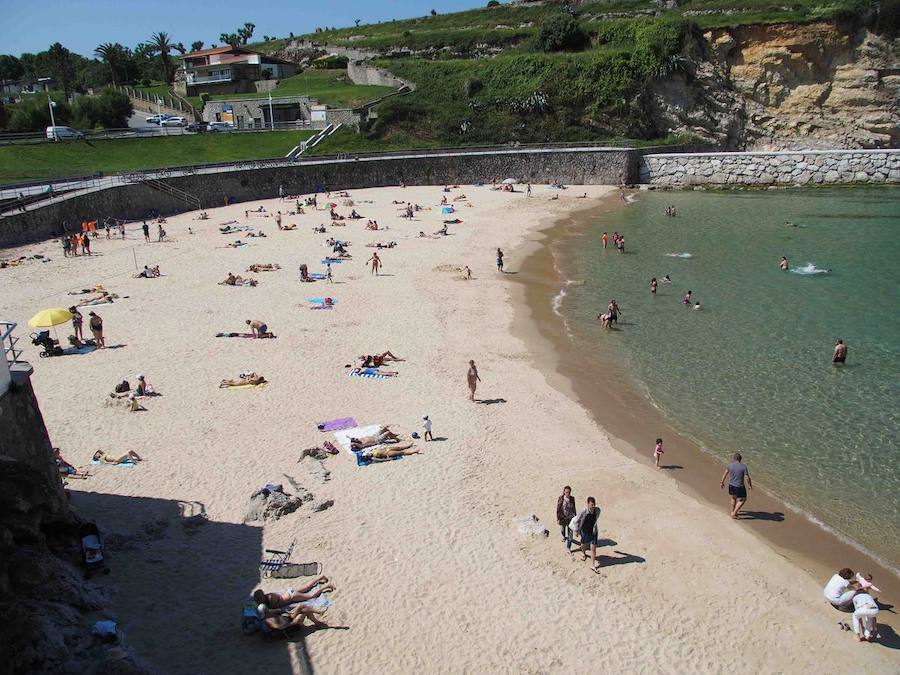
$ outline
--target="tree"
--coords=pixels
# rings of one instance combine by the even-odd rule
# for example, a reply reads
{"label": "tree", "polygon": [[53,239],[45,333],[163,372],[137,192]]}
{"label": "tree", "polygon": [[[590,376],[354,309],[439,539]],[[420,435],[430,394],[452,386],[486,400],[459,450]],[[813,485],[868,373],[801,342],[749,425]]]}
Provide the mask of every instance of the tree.
{"label": "tree", "polygon": [[68,100],[71,90],[72,83],[75,73],[70,51],[58,42],[55,42],[50,48],[47,53],[47,59],[49,67],[54,77],[62,87],[65,99]]}
{"label": "tree", "polygon": [[0,100],[0,129],[6,129],[8,122],[8,114],[6,106]]}
{"label": "tree", "polygon": [[192,42],[191,47],[191,52],[194,52],[203,50],[204,45],[204,41],[200,40]]}
{"label": "tree", "polygon": [[150,45],[158,57],[165,83],[171,83],[173,70],[170,54],[172,47],[168,33],[162,32],[158,32],[151,35],[151,41]]}
{"label": "tree", "polygon": [[562,12],[552,17],[543,24],[536,37],[538,49],[545,52],[574,51],[584,48],[589,43],[589,38],[574,17],[567,13]]}
{"label": "tree", "polygon": [[360,24],[361,20],[359,19],[355,19],[354,22],[356,27],[358,27]]}
{"label": "tree", "polygon": [[500,4],[499,0],[489,0],[486,7],[491,8],[500,6]]}
{"label": "tree", "polygon": [[178,42],[171,47],[180,53],[178,54],[184,55],[187,51],[183,43],[182,42]]}
{"label": "tree", "polygon": [[220,36],[220,40],[226,44],[230,45],[232,47],[237,47],[241,45],[241,38],[235,33],[221,33]]}
{"label": "tree", "polygon": [[432,17],[437,16],[437,13],[435,9],[431,9],[430,12],[430,14]]}
{"label": "tree", "polygon": [[13,80],[19,80],[24,74],[24,68],[20,60],[13,55],[0,55],[0,81]]}
{"label": "tree", "polygon": [[111,81],[114,86],[118,83],[119,79],[118,75],[121,71],[126,57],[126,51],[124,47],[118,43],[107,43],[100,44],[95,50],[95,55],[107,64],[111,75]]}
{"label": "tree", "polygon": [[246,45],[253,34],[255,28],[255,24],[248,22],[246,22],[243,27],[238,29],[237,33],[241,40],[241,45]]}
{"label": "tree", "polygon": [[90,129],[95,127],[112,128],[122,128],[127,127],[128,119],[133,111],[132,103],[127,95],[120,91],[106,87],[99,96],[82,96],[77,98],[72,109],[72,116],[74,125],[80,128]]}
{"label": "tree", "polygon": [[[7,127],[10,132],[43,131],[51,122],[47,95],[37,94],[21,98],[23,99],[14,106],[12,106]],[[70,107],[58,92],[54,92],[50,95],[56,105],[54,111],[54,118],[57,125],[66,125],[70,118]]]}

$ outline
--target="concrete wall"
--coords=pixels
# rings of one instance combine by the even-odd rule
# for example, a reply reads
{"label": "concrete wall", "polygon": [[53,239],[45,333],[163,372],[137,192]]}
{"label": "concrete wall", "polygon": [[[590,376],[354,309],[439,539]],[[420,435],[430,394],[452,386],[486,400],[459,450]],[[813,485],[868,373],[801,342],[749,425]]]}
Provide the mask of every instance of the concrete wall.
{"label": "concrete wall", "polygon": [[[286,166],[200,174],[165,179],[168,183],[199,197],[204,208],[220,207],[228,195],[240,202],[277,197],[280,183],[290,193],[310,193],[323,186],[333,190],[398,185],[402,182],[419,185],[463,184],[512,177],[525,181],[544,183],[556,180],[574,184],[614,184],[633,182],[637,174],[637,157],[632,151],[592,149],[575,151],[522,149],[460,153],[440,152],[424,155],[337,160],[309,160]],[[143,218],[152,208],[164,213],[182,212],[190,208],[185,204],[142,184],[130,184],[77,196],[42,208],[7,216],[0,221],[0,248],[59,236],[64,219],[73,223],[109,216],[126,219]]]}
{"label": "concrete wall", "polygon": [[640,177],[642,182],[658,185],[793,185],[871,183],[900,183],[900,150],[832,150],[820,151],[672,154],[644,154],[640,163]]}
{"label": "concrete wall", "polygon": [[397,88],[405,86],[414,91],[415,85],[413,82],[400,78],[384,69],[370,65],[362,61],[348,61],[347,72],[348,77],[353,83],[363,85],[373,85],[386,86]]}
{"label": "concrete wall", "polygon": [[[209,101],[205,104],[202,115],[204,120],[208,122],[217,121],[217,114],[222,115],[225,105],[232,105],[236,121],[238,116],[242,117],[243,127],[252,127],[254,119],[263,120],[268,119],[268,98],[244,99],[237,97],[234,99]],[[273,105],[280,103],[297,103],[299,107],[300,119],[310,120],[310,106],[316,104],[315,100],[308,97],[273,97]]]}

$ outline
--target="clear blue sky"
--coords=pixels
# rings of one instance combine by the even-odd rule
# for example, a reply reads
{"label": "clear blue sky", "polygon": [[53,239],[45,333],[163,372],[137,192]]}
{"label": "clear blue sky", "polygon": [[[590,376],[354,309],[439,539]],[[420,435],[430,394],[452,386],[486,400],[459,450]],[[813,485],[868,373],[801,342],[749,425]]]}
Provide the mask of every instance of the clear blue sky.
{"label": "clear blue sky", "polygon": [[218,42],[220,33],[234,31],[248,21],[255,24],[254,40],[266,34],[285,38],[291,31],[296,35],[314,31],[317,26],[350,27],[356,18],[365,23],[427,15],[432,8],[441,13],[486,6],[487,0],[330,0],[266,0],[259,2],[228,0],[209,2],[202,0],[0,0],[0,52],[17,56],[24,52],[40,52],[58,41],[74,52],[91,57],[97,45],[106,42],[118,42],[129,47],[148,40],[152,32],[166,31],[174,42],[183,42],[187,48],[194,40],[202,40],[207,44]]}

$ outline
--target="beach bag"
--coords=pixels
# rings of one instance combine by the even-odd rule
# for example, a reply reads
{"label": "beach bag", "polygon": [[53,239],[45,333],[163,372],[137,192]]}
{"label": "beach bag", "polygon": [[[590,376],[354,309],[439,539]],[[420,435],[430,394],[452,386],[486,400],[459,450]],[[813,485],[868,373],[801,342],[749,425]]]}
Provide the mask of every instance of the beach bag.
{"label": "beach bag", "polygon": [[127,380],[122,380],[124,381],[115,387],[115,393],[124,393],[130,391],[131,387]]}
{"label": "beach bag", "polygon": [[578,530],[578,516],[577,514],[569,521],[568,528],[574,532]]}

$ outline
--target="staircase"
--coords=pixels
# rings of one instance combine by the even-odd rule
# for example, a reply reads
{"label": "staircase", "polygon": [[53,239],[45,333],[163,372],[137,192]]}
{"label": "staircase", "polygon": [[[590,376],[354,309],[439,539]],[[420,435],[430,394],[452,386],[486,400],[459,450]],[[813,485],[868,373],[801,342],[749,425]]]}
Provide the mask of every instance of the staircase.
{"label": "staircase", "polygon": [[191,206],[195,210],[199,210],[201,206],[200,198],[195,195],[175,187],[161,180],[153,178],[145,177],[139,182],[153,189],[171,196]]}
{"label": "staircase", "polygon": [[341,128],[342,124],[329,124],[308,140],[295,147],[286,155],[286,159],[291,160],[296,160],[301,154],[314,147]]}

